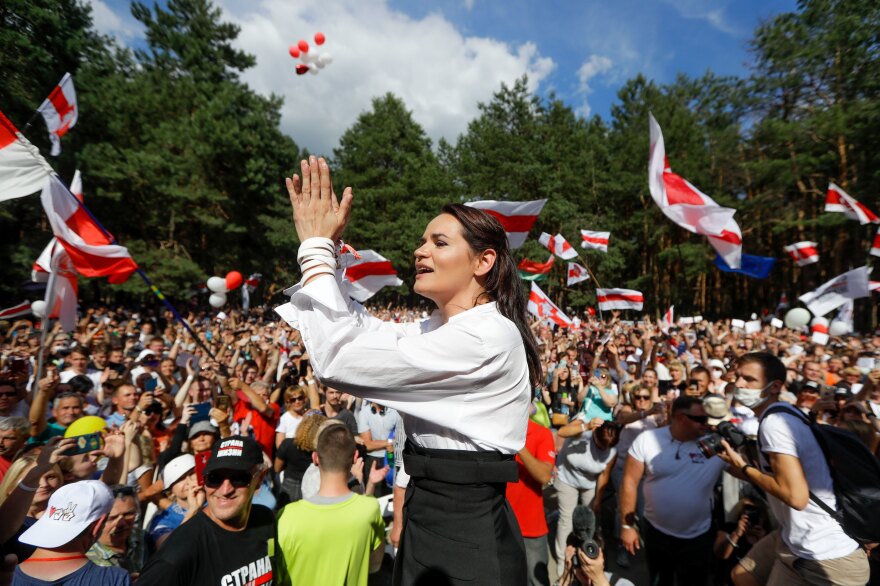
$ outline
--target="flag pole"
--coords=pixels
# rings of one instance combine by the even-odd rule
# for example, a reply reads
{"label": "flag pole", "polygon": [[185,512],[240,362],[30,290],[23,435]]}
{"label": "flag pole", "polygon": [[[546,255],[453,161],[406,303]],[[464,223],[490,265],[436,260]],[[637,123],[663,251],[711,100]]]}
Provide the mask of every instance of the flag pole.
{"label": "flag pole", "polygon": [[[138,266],[135,271],[145,283],[153,294],[159,299],[172,314],[177,321],[181,323],[190,334],[194,340],[202,349],[206,351],[212,360],[217,361],[217,359],[213,352],[204,344],[192,329],[189,324],[158,288],[152,282],[143,270]],[[117,241],[85,205],[85,204],[76,197],[62,181],[58,181],[64,187],[65,191],[89,217],[102,232],[112,245],[119,245]],[[224,371],[226,366],[219,365]]]}
{"label": "flag pole", "polygon": [[[591,270],[589,265],[580,254],[575,247],[571,247],[576,253],[578,258],[584,265],[589,274],[594,281],[596,288],[602,288],[595,276]],[[597,298],[597,307],[600,315],[600,319],[604,324],[604,316]]]}
{"label": "flag pole", "polygon": [[41,332],[36,374],[35,373],[34,384],[38,385],[42,377],[42,372],[44,364],[45,345],[48,332],[51,322],[50,316],[54,302],[53,298],[56,275],[58,268],[58,263],[53,249],[53,253],[50,257],[50,272],[48,278],[46,290],[44,297],[45,309],[45,314],[41,321]]}

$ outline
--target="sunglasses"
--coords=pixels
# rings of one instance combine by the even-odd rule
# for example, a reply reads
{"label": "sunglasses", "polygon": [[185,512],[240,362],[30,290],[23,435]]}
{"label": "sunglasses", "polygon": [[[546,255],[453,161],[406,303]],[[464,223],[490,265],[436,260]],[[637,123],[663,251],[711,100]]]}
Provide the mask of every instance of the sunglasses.
{"label": "sunglasses", "polygon": [[205,486],[212,488],[218,488],[228,479],[234,488],[246,488],[251,482],[254,476],[246,471],[217,470],[209,472],[205,475],[204,480]]}
{"label": "sunglasses", "polygon": [[301,396],[297,397],[293,397],[289,399],[288,399],[287,403],[291,403],[303,401],[305,400],[305,397],[304,396]]}
{"label": "sunglasses", "polygon": [[18,396],[16,391],[8,391],[6,392],[0,392],[0,398],[4,398],[5,397],[10,398]]}
{"label": "sunglasses", "polygon": [[683,413],[684,416],[693,421],[700,424],[707,424],[709,417],[706,415],[694,415],[687,413]]}
{"label": "sunglasses", "polygon": [[650,400],[652,396],[648,395],[634,395],[634,399],[637,400]]}

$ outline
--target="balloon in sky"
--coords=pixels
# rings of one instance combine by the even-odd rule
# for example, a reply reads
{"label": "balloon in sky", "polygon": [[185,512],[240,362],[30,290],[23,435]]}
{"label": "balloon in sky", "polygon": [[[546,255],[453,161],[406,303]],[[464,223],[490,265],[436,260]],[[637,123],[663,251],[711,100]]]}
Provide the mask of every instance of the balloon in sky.
{"label": "balloon in sky", "polygon": [[309,45],[306,41],[302,39],[298,41],[298,47],[302,53],[308,53],[309,49]]}
{"label": "balloon in sky", "polygon": [[319,46],[324,44],[325,40],[325,35],[321,32],[320,31],[315,33],[314,38],[315,44]]}
{"label": "balloon in sky", "polygon": [[[310,72],[313,75],[317,75],[320,69],[323,69],[333,61],[332,56],[327,52],[319,53],[315,51],[310,52],[309,43],[301,38],[295,45],[290,45],[288,49],[289,54],[295,59],[301,60],[296,64],[295,69],[297,75],[303,75]],[[319,31],[314,34],[314,41],[316,46],[322,46],[326,41],[326,36]]]}
{"label": "balloon in sky", "polygon": [[302,75],[308,73],[309,69],[308,65],[307,65],[303,63],[298,63],[296,66],[296,71],[297,75]]}
{"label": "balloon in sky", "polygon": [[289,48],[289,53],[291,57],[296,58],[300,57],[301,53],[296,45],[291,45]]}
{"label": "balloon in sky", "polygon": [[230,271],[225,277],[225,283],[227,291],[231,291],[239,287],[243,282],[243,278],[242,274],[238,271]]}

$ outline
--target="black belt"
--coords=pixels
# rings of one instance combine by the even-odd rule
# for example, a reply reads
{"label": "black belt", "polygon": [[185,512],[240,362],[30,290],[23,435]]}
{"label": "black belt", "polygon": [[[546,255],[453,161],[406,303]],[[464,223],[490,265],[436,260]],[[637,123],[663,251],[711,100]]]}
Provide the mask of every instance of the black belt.
{"label": "black belt", "polygon": [[407,441],[404,450],[404,464],[407,474],[415,478],[422,478],[456,484],[497,483],[514,482],[518,481],[518,468],[513,455],[505,454],[495,451],[477,451],[434,449],[424,448]]}

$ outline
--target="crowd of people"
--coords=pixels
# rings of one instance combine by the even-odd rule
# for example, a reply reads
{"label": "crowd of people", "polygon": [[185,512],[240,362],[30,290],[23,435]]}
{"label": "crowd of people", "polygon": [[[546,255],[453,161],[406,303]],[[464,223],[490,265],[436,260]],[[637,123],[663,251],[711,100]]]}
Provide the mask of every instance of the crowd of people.
{"label": "crowd of people", "polygon": [[[406,473],[401,418],[393,408],[349,396],[316,380],[299,333],[267,309],[187,316],[197,340],[168,313],[98,307],[85,311],[74,333],[53,326],[43,346],[44,373],[35,377],[41,345],[38,324],[25,320],[3,325],[0,382],[0,537],[10,579],[17,584],[43,584],[67,576],[76,584],[170,583],[257,584],[273,573],[277,583],[365,584],[398,543]],[[799,427],[784,413],[772,413],[761,425],[761,453],[746,461],[736,452],[706,453],[702,437],[726,421],[750,437],[758,436],[760,413],[771,401],[856,434],[876,458],[880,434],[880,335],[832,338],[828,345],[813,345],[805,333],[766,325],[749,335],[726,320],[673,327],[665,333],[652,321],[624,321],[616,314],[603,322],[583,315],[574,328],[556,328],[536,320],[531,325],[541,356],[543,378],[534,391],[526,443],[517,456],[519,481],[508,484],[507,493],[526,545],[528,578],[531,584],[613,584],[644,547],[651,584],[726,584],[746,573],[758,584],[866,584],[870,566],[864,547],[847,536],[835,519],[815,507],[790,476],[795,461],[811,492],[833,499],[827,468],[806,424]],[[580,516],[589,518],[587,539],[598,542],[598,558],[570,544]],[[428,314],[405,308],[373,308],[372,312],[391,321],[420,321]],[[791,581],[807,572],[827,581]]]}

